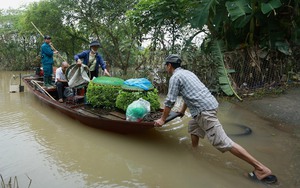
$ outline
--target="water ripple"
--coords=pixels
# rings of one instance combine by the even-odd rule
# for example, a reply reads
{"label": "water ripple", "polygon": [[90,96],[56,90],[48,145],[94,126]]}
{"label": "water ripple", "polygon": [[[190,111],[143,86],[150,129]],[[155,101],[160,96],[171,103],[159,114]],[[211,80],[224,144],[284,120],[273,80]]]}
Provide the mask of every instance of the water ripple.
{"label": "water ripple", "polygon": [[25,113],[19,112],[1,112],[0,115],[0,126],[3,127],[3,125],[6,126],[13,127],[11,126],[17,125],[18,125],[18,126],[23,124],[22,122],[24,114]]}
{"label": "water ripple", "polygon": [[[18,137],[22,134],[28,132],[28,126],[29,126],[27,122],[24,118],[24,113],[22,112],[0,112],[0,125],[1,135],[2,139],[10,139]],[[30,139],[30,137],[26,138],[29,139]]]}
{"label": "water ripple", "polygon": [[178,130],[183,128],[184,126],[184,124],[178,124],[175,126],[166,126],[165,129],[159,130],[157,131],[164,132],[168,132]]}

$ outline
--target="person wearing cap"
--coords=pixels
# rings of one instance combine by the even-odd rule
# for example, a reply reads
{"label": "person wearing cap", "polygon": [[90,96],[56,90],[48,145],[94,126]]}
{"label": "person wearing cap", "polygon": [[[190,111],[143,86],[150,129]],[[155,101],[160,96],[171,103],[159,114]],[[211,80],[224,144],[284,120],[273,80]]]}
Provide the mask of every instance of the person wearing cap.
{"label": "person wearing cap", "polygon": [[82,63],[88,66],[90,70],[90,79],[92,79],[94,77],[98,77],[99,71],[99,69],[100,65],[102,70],[103,70],[105,75],[110,76],[110,74],[107,70],[106,68],[106,64],[104,62],[102,57],[97,51],[100,46],[100,43],[97,41],[92,41],[89,46],[90,46],[90,50],[86,50],[80,53],[75,55],[74,58],[76,62],[80,67]]}
{"label": "person wearing cap", "polygon": [[44,85],[47,87],[51,87],[52,85],[53,63],[54,63],[53,58],[54,53],[58,53],[57,51],[53,51],[50,44],[51,44],[51,38],[49,35],[45,35],[44,38],[44,42],[41,47],[41,62],[43,67],[44,77]]}
{"label": "person wearing cap", "polygon": [[218,103],[215,97],[210,92],[207,87],[203,84],[195,74],[188,70],[181,68],[181,60],[180,56],[176,54],[172,54],[165,59],[165,67],[167,71],[171,76],[169,83],[169,87],[167,96],[164,102],[165,106],[162,115],[160,119],[155,120],[154,126],[161,127],[165,122],[171,110],[175,103],[178,96],[182,96],[184,103],[179,112],[182,117],[188,107],[189,108],[192,118],[188,124],[188,131],[191,136],[191,139],[193,148],[198,148],[199,138],[203,139],[206,136],[211,144],[217,149],[222,152],[230,151],[234,155],[247,162],[254,167],[254,171],[248,174],[249,177],[266,183],[272,184],[277,182],[277,177],[272,174],[271,170],[253,157],[241,146],[231,140],[227,135],[223,129],[222,126],[217,117],[217,113]]}
{"label": "person wearing cap", "polygon": [[66,62],[62,62],[61,66],[57,69],[56,70],[55,83],[57,90],[58,98],[60,99],[58,100],[61,104],[63,101],[63,96],[64,88],[67,87],[68,87],[68,82],[66,78],[66,71],[69,66],[70,65]]}

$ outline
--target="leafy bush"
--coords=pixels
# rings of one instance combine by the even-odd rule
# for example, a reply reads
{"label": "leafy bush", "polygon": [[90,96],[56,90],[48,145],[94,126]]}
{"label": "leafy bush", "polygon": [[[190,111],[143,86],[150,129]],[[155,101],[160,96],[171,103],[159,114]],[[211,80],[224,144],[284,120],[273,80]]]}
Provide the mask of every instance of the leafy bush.
{"label": "leafy bush", "polygon": [[116,103],[116,107],[125,111],[126,111],[127,107],[134,101],[140,99],[138,98],[142,98],[150,103],[151,107],[151,111],[155,111],[159,109],[160,108],[160,104],[159,100],[158,91],[157,89],[152,89],[154,90],[146,91],[120,91],[118,97],[117,95]]}
{"label": "leafy bush", "polygon": [[110,109],[115,108],[116,100],[120,90],[121,90],[121,87],[119,86],[106,85],[96,84],[91,81],[88,86],[86,94],[87,102],[91,104],[92,106],[97,107],[101,107],[108,108]]}

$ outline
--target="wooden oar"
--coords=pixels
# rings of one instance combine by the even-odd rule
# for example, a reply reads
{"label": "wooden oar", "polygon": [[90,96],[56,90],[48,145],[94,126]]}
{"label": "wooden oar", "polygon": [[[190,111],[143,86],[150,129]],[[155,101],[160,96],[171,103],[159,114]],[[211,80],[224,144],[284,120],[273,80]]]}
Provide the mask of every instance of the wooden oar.
{"label": "wooden oar", "polygon": [[40,84],[35,81],[35,80],[31,80],[31,83],[37,86],[40,90],[40,91],[48,96],[53,100],[55,100],[43,87],[39,85]]}
{"label": "wooden oar", "polygon": [[[52,43],[48,44],[51,46],[52,50],[56,51],[59,53],[57,53],[62,60],[65,61],[66,61],[56,49],[53,45]],[[39,33],[42,37],[44,37],[43,33],[37,28],[33,22],[30,23],[34,26],[34,27]]]}
{"label": "wooden oar", "polygon": [[182,116],[183,115],[178,112],[170,111],[169,115],[165,121],[165,123],[166,123],[178,117]]}

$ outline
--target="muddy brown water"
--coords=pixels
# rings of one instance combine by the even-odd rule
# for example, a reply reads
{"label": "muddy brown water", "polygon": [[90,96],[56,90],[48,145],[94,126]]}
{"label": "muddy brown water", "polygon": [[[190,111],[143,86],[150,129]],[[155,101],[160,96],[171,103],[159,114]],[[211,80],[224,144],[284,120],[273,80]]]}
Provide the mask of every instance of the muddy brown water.
{"label": "muddy brown water", "polygon": [[[273,173],[277,175],[279,181],[278,185],[268,186],[250,181],[246,176],[247,172],[252,171],[252,167],[229,153],[222,154],[212,147],[206,139],[202,140],[197,150],[192,150],[186,125],[190,118],[188,113],[183,119],[178,118],[161,128],[156,128],[145,133],[137,135],[121,135],[88,127],[53,110],[44,105],[25,89],[24,93],[9,93],[10,81],[12,74],[19,75],[15,72],[0,72],[0,173],[6,183],[11,178],[17,177],[19,188],[28,187],[31,178],[31,188],[49,188],[58,187],[67,188],[122,187],[210,187],[214,188],[251,187],[300,187],[299,177],[300,145],[297,127],[292,128],[287,125],[280,129],[272,122],[261,118],[251,111],[245,109],[240,106],[227,102],[221,102],[219,112],[219,118],[223,124],[224,128],[234,141],[243,146],[254,156],[272,169]],[[232,136],[245,130],[235,125],[243,125],[251,128],[252,134],[245,136]]]}

